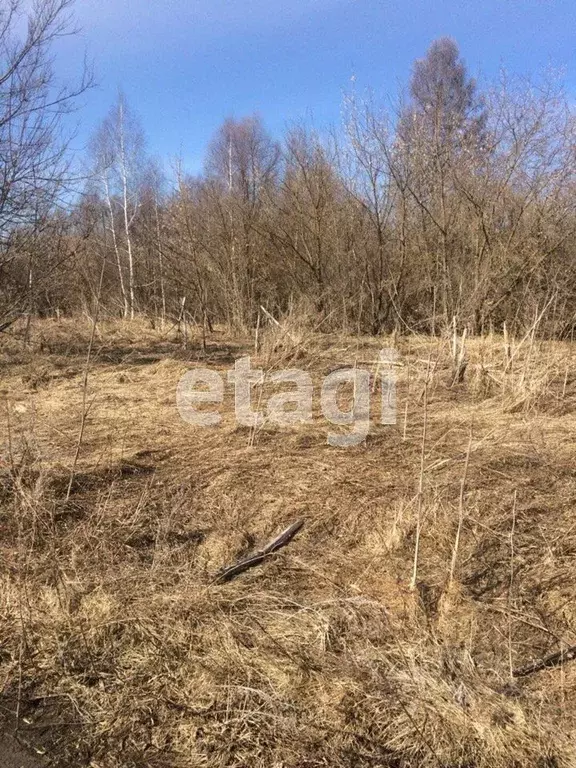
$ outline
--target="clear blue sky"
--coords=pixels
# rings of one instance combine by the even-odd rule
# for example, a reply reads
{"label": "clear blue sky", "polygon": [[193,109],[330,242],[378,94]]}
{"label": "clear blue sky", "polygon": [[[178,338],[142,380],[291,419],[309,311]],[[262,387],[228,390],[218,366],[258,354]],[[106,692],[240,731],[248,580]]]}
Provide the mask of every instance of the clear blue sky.
{"label": "clear blue sky", "polygon": [[199,170],[208,140],[226,117],[259,113],[272,134],[279,137],[290,122],[304,119],[320,129],[339,122],[343,95],[355,75],[355,89],[371,88],[379,97],[393,96],[408,80],[413,59],[422,56],[433,39],[447,34],[456,40],[471,74],[482,79],[494,76],[502,64],[515,73],[536,73],[549,66],[562,70],[570,97],[576,97],[576,0],[371,0],[76,0],[76,17],[82,35],[61,42],[58,51],[58,72],[73,73],[85,51],[94,62],[98,87],[89,93],[79,117],[81,122],[76,145],[80,147],[107,111],[120,87],[143,122],[150,153],[169,160],[180,153],[190,171]]}

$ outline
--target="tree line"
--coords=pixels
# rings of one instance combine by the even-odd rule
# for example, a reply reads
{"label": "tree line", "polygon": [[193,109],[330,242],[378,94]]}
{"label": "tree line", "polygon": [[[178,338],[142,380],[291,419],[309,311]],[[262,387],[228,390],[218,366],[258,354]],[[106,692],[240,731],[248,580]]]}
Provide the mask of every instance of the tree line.
{"label": "tree line", "polygon": [[571,338],[576,320],[576,117],[561,87],[552,77],[535,80],[501,74],[481,89],[469,75],[455,42],[445,37],[432,43],[425,56],[414,63],[409,88],[392,108],[379,108],[373,98],[352,93],[346,96],[343,125],[326,138],[304,125],[293,126],[280,141],[270,136],[258,115],[226,120],[208,145],[202,174],[192,176],[176,161],[168,173],[147,154],[144,127],[121,93],[90,141],[80,172],[73,164],[61,128],[66,114],[91,83],[86,71],[73,86],[58,87],[51,68],[51,49],[58,36],[69,33],[70,0],[41,0],[29,15],[27,36],[20,41],[15,34],[20,0],[4,1],[0,20],[0,328],[22,314],[93,313],[97,304],[109,314],[129,318],[141,313],[162,324],[183,316],[209,330],[219,322],[244,330],[257,324],[261,306],[278,318],[292,313],[320,330],[345,330],[375,334],[389,331],[439,333],[454,323],[474,334],[506,328],[519,334],[536,322],[545,334]]}

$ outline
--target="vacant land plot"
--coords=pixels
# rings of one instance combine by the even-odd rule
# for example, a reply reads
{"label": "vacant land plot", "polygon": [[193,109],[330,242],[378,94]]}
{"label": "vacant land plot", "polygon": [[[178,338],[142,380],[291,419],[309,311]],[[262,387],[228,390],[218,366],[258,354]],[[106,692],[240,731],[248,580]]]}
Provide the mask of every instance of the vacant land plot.
{"label": "vacant land plot", "polygon": [[[376,766],[568,766],[576,764],[576,664],[567,652],[576,642],[576,382],[571,345],[522,339],[505,346],[501,338],[470,339],[465,344],[466,371],[456,371],[451,339],[320,336],[295,327],[266,329],[256,355],[253,339],[215,331],[204,346],[192,335],[185,346],[173,329],[155,330],[142,322],[98,324],[87,364],[91,325],[87,320],[39,322],[26,345],[17,330],[0,338],[0,676],[0,740],[30,755],[30,765],[154,768]],[[196,364],[225,374],[244,353],[267,372],[294,367],[311,373],[314,383],[314,422],[285,428],[268,422],[256,430],[235,423],[232,388],[226,389],[218,427],[194,427],[181,420],[175,405],[179,377]],[[359,446],[330,447],[318,397],[321,378],[341,365],[357,365],[375,374],[378,351],[388,345],[398,349],[397,425],[379,423],[379,379],[374,375],[371,432]],[[260,547],[297,519],[305,523],[291,544],[226,584],[217,581],[218,570]],[[545,659],[541,669],[523,669],[532,662]],[[271,387],[254,396],[265,402]]]}

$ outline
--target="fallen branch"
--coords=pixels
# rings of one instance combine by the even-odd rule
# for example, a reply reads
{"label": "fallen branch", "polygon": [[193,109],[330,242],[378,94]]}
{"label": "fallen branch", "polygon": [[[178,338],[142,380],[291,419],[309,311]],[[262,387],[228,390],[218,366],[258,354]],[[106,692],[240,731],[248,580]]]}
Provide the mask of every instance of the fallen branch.
{"label": "fallen branch", "polygon": [[19,313],[10,319],[0,324],[0,332],[4,332],[14,323],[22,316],[22,313]]}
{"label": "fallen branch", "polygon": [[300,520],[292,524],[260,550],[232,565],[224,568],[217,574],[215,581],[220,582],[226,582],[231,580],[248,569],[260,564],[273,553],[289,543],[304,524],[304,520]]}
{"label": "fallen branch", "polygon": [[566,649],[549,655],[541,659],[532,662],[517,669],[513,670],[513,677],[524,677],[542,670],[546,668],[558,666],[570,661],[576,659],[576,644]]}

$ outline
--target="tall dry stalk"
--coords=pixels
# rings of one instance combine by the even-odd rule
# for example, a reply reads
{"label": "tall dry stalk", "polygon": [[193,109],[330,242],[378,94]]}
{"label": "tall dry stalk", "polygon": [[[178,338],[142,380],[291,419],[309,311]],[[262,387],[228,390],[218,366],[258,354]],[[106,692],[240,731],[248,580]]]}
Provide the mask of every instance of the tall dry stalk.
{"label": "tall dry stalk", "polygon": [[514,359],[527,341],[530,339],[532,344],[535,337],[536,332],[544,316],[554,299],[553,295],[544,306],[540,312],[536,311],[534,321],[528,330],[509,355],[504,372],[505,374],[511,366]]}
{"label": "tall dry stalk", "polygon": [[449,588],[453,586],[454,577],[457,561],[464,515],[464,501],[472,441],[472,428],[470,428],[469,438],[468,443],[463,474],[460,485],[459,503],[458,510],[458,525],[452,555],[449,579]]}
{"label": "tall dry stalk", "polygon": [[416,532],[413,563],[412,576],[410,586],[412,590],[416,588],[419,559],[420,542],[422,525],[422,517],[424,486],[425,466],[425,455],[427,432],[428,408],[428,392],[431,355],[429,355],[427,365],[423,396],[424,400],[423,405],[423,426],[420,457],[420,468],[417,499],[417,509]]}
{"label": "tall dry stalk", "polygon": [[84,369],[82,385],[82,412],[79,432],[77,440],[75,453],[71,470],[65,498],[66,504],[70,497],[80,453],[84,434],[87,417],[94,400],[87,404],[87,394],[91,357],[97,326],[100,309],[100,303],[105,264],[103,259],[96,299],[96,306],[93,318],[90,338],[86,358]]}
{"label": "tall dry stalk", "polygon": [[514,575],[514,560],[515,556],[514,547],[514,539],[516,523],[517,490],[514,490],[513,504],[512,509],[512,522],[509,536],[510,554],[510,558],[508,600],[508,655],[510,680],[513,681],[514,677],[513,671],[514,669],[512,643],[512,607]]}

